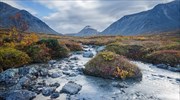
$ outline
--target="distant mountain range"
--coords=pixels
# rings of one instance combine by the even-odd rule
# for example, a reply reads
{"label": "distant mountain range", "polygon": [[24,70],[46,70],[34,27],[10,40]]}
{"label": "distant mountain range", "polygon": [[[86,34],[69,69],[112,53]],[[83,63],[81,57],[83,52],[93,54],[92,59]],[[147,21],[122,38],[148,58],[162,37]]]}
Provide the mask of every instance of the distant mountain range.
{"label": "distant mountain range", "polygon": [[67,34],[70,36],[76,36],[80,37],[87,36],[95,36],[99,34],[99,32],[95,29],[88,25],[89,26],[85,26],[80,32],[72,34]]}
{"label": "distant mountain range", "polygon": [[0,3],[0,28],[8,28],[15,27],[19,29],[20,30],[30,32],[42,33],[51,34],[60,34],[58,33],[51,28],[45,23],[25,10],[20,10],[9,5],[5,3],[1,2]]}
{"label": "distant mountain range", "polygon": [[113,23],[102,32],[101,31],[100,35],[134,35],[147,34],[163,32],[168,31],[180,30],[180,1],[178,0],[168,3],[164,4],[159,4],[152,9],[147,11],[141,12],[136,14],[128,15],[123,17],[117,21]]}
{"label": "distant mountain range", "polygon": [[[153,9],[130,15],[127,15],[123,17],[117,21],[113,23],[103,31],[99,32],[95,29],[90,26],[88,26],[84,27],[81,31],[75,34],[68,34],[66,35],[75,36],[81,36],[79,37],[85,36],[106,35],[135,35],[148,34],[166,32],[180,30],[180,0],[176,0],[165,4],[160,4],[156,5]],[[35,17],[25,10],[20,10],[0,1],[0,28],[9,28],[14,26],[21,30],[25,30],[29,32],[43,33],[52,34],[59,34],[51,28],[45,23],[36,17]]]}

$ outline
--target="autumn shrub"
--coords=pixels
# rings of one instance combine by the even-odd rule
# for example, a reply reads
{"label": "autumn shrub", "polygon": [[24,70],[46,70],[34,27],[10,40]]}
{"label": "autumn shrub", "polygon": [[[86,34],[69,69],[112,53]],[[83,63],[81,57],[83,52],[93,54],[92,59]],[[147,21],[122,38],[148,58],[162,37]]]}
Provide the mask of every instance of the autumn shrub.
{"label": "autumn shrub", "polygon": [[172,44],[164,45],[164,46],[159,49],[161,50],[180,50],[180,43],[170,43]]}
{"label": "autumn shrub", "polygon": [[71,50],[69,51],[79,51],[83,50],[82,47],[83,46],[79,44],[81,43],[78,43],[70,41],[64,41],[66,42],[61,43],[63,42],[60,43],[63,44],[69,49]]}
{"label": "autumn shrub", "polygon": [[50,53],[52,58],[60,58],[67,57],[69,53],[69,52],[68,48],[64,45],[59,44],[58,41],[59,40],[53,39],[43,39],[39,41],[38,40],[37,44],[45,44],[47,48],[48,47],[50,49]]}
{"label": "autumn shrub", "polygon": [[2,37],[2,46],[6,47],[17,48],[15,49],[20,49],[20,50],[27,46],[28,46],[38,41],[39,39],[38,35],[34,33],[30,33],[30,34],[20,32],[15,28],[14,28],[6,34],[3,34]]}
{"label": "autumn shrub", "polygon": [[156,51],[152,53],[147,55],[146,58],[147,62],[149,62],[155,64],[163,64],[161,63],[166,64],[170,64],[171,66],[175,66],[179,64],[180,64],[180,51],[176,50],[159,50],[161,51]]}
{"label": "autumn shrub", "polygon": [[39,44],[41,45],[34,44],[29,46],[28,46],[25,51],[27,52],[27,54],[31,57],[32,61],[33,62],[37,63],[46,62],[51,59],[50,50],[51,49],[47,48],[45,44]]}
{"label": "autumn shrub", "polygon": [[115,44],[111,44],[107,45],[105,50],[110,51],[116,53],[120,55],[126,56],[128,58],[136,60],[140,60],[144,59],[144,57],[148,52],[143,46],[137,45],[125,45],[117,43],[113,43]]}
{"label": "autumn shrub", "polygon": [[36,33],[30,33],[32,34],[27,34],[23,36],[22,40],[20,41],[20,45],[24,46],[28,46],[32,44],[37,42],[39,39],[38,35],[34,34]]}
{"label": "autumn shrub", "polygon": [[1,47],[0,50],[0,68],[5,69],[7,69],[13,67],[18,67],[28,63],[31,61],[30,57],[25,53],[21,51],[17,50],[13,48],[5,48]]}
{"label": "autumn shrub", "polygon": [[140,69],[135,65],[130,63],[130,61],[124,57],[116,54],[112,52],[109,52],[105,51],[100,53],[86,64],[85,63],[85,67],[84,72],[89,75],[98,76],[105,78],[111,78],[113,77],[123,79],[129,78],[138,79],[142,77],[142,75]]}

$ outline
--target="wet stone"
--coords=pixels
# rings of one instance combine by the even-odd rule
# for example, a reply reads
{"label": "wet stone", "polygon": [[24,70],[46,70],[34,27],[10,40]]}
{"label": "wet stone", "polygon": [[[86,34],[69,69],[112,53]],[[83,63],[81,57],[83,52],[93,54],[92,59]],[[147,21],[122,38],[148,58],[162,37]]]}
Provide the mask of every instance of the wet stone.
{"label": "wet stone", "polygon": [[54,92],[56,88],[52,87],[43,87],[42,92],[43,95],[45,96],[49,96]]}
{"label": "wet stone", "polygon": [[44,77],[48,76],[48,72],[49,74],[48,69],[44,68],[41,68],[39,71],[40,76],[44,76]]}
{"label": "wet stone", "polygon": [[12,85],[17,83],[19,78],[18,71],[19,73],[18,69],[9,69],[1,73],[0,74],[0,84],[4,84],[4,82],[7,86],[7,84]]}
{"label": "wet stone", "polygon": [[113,87],[124,88],[128,88],[128,87],[125,83],[113,82],[112,85]]}
{"label": "wet stone", "polygon": [[22,86],[26,86],[30,85],[31,81],[28,77],[25,76],[21,78],[18,83],[19,84]]}
{"label": "wet stone", "polygon": [[56,63],[58,61],[54,60],[51,60],[47,63],[51,65]]}
{"label": "wet stone", "polygon": [[70,60],[79,60],[79,58],[77,57],[74,57],[70,58]]}
{"label": "wet stone", "polygon": [[49,76],[52,78],[57,78],[63,75],[60,74],[62,73],[57,72],[55,73],[51,73]]}
{"label": "wet stone", "polygon": [[56,82],[56,83],[48,85],[51,87],[55,87],[57,88],[61,85],[60,84]]}
{"label": "wet stone", "polygon": [[52,93],[50,97],[50,98],[54,99],[59,97],[60,93],[56,91],[57,92]]}
{"label": "wet stone", "polygon": [[77,74],[73,72],[69,71],[63,71],[62,73],[71,77],[77,76]]}
{"label": "wet stone", "polygon": [[90,58],[91,58],[95,55],[90,51],[86,51],[83,53],[83,57]]}
{"label": "wet stone", "polygon": [[82,86],[81,85],[76,83],[72,81],[69,81],[68,83],[64,85],[61,91],[63,93],[72,94],[70,95],[76,94],[81,90]]}
{"label": "wet stone", "polygon": [[39,82],[38,81],[38,85],[46,86],[46,81],[44,80]]}
{"label": "wet stone", "polygon": [[180,82],[180,78],[176,78],[176,81]]}
{"label": "wet stone", "polygon": [[160,64],[156,65],[156,67],[164,69],[167,69],[169,67],[167,65],[163,64]]}

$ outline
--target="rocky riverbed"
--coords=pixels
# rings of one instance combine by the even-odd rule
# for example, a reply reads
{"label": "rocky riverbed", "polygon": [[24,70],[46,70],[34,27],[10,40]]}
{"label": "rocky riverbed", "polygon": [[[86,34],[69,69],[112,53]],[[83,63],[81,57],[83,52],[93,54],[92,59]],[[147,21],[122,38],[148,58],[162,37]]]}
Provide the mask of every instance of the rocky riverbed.
{"label": "rocky riverbed", "polygon": [[55,99],[62,100],[133,100],[180,100],[179,93],[180,76],[179,73],[157,68],[157,67],[150,64],[146,64],[141,62],[134,61],[130,62],[135,64],[142,70],[143,76],[142,81],[138,82],[135,82],[131,80],[123,81],[120,80],[106,79],[84,75],[82,69],[84,68],[84,64],[88,62],[96,53],[98,51],[103,49],[103,47],[89,46],[84,46],[84,52],[76,52],[72,53],[70,57],[65,59],[57,60],[52,60],[47,64],[37,64],[29,65],[24,67],[13,69],[9,69],[5,71],[0,74],[0,99],[15,100],[26,100],[30,99],[39,100]]}

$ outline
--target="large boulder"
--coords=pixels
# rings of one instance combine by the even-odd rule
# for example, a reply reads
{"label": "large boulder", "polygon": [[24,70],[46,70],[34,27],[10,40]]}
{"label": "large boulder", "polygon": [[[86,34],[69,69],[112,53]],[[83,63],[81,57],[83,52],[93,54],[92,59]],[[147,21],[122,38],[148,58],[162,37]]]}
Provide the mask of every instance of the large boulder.
{"label": "large boulder", "polygon": [[61,91],[63,93],[71,94],[72,95],[76,94],[81,90],[82,86],[81,85],[76,83],[72,81],[69,81],[68,83],[64,85]]}
{"label": "large boulder", "polygon": [[140,79],[142,78],[142,74],[139,68],[135,65],[130,63],[130,61],[124,57],[116,54],[112,52],[109,52],[106,51],[99,53],[96,57],[89,61],[85,66],[84,72],[89,75],[98,76],[105,78],[117,78],[124,79],[129,78],[136,79]]}

